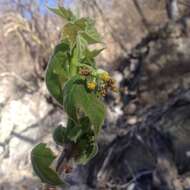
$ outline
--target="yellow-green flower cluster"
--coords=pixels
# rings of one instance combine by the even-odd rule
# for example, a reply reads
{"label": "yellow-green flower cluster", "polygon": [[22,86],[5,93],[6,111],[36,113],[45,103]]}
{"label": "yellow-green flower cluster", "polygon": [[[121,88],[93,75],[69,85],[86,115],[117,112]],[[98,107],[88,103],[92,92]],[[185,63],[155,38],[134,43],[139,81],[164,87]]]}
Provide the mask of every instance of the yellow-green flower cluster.
{"label": "yellow-green flower cluster", "polygon": [[101,75],[102,83],[101,83],[99,91],[102,96],[105,96],[108,92],[109,89],[114,92],[117,92],[117,89],[115,84],[115,80],[111,78],[111,77],[107,72],[105,73],[104,73]]}
{"label": "yellow-green flower cluster", "polygon": [[100,75],[100,79],[105,82],[109,81],[111,78],[108,72],[104,71],[106,72],[101,73]]}
{"label": "yellow-green flower cluster", "polygon": [[96,82],[92,81],[88,81],[87,84],[87,88],[90,90],[95,90],[96,86]]}
{"label": "yellow-green flower cluster", "polygon": [[93,71],[86,67],[83,67],[79,69],[79,74],[84,77],[86,78],[86,86],[88,90],[97,92],[99,95],[104,96],[108,93],[108,89],[109,90],[116,92],[117,92],[117,88],[116,87],[115,82],[111,77],[108,72],[107,72],[103,70],[95,70]]}

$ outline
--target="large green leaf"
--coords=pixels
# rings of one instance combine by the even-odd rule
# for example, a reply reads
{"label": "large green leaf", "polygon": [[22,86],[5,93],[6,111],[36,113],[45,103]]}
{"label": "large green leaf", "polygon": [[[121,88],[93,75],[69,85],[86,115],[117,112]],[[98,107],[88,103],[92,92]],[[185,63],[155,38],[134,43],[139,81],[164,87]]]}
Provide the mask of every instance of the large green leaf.
{"label": "large green leaf", "polygon": [[84,85],[78,85],[76,88],[75,98],[76,104],[76,106],[84,112],[86,116],[88,116],[94,128],[95,135],[96,134],[98,134],[101,126],[102,126],[105,116],[105,107],[103,103],[103,102],[100,101],[95,94],[87,92],[86,87],[85,89]]}
{"label": "large green leaf", "polygon": [[68,50],[68,45],[64,43],[62,43],[56,46],[53,54],[49,61],[46,73],[46,84],[48,89],[51,94],[61,105],[63,104],[63,100],[62,89],[64,83],[68,76],[68,69],[69,65],[68,60],[68,54],[67,56]]}
{"label": "large green leaf", "polygon": [[63,184],[62,180],[60,179],[58,175],[54,170],[50,168],[50,166],[55,158],[55,157],[50,149],[45,146],[47,145],[42,143],[40,144],[39,144],[32,150],[31,155],[31,159],[33,168],[36,174],[38,175],[42,182],[50,185],[54,185],[54,186],[58,185],[62,186]]}
{"label": "large green leaf", "polygon": [[64,101],[63,102],[64,107],[69,116],[75,120],[77,120],[76,110],[81,110],[85,115],[89,117],[90,121],[93,126],[94,133],[97,135],[103,123],[105,116],[105,108],[103,102],[98,99],[96,95],[87,91],[83,82],[75,77],[74,77],[66,83],[63,90]]}
{"label": "large green leaf", "polygon": [[74,93],[76,93],[75,86],[74,84],[81,79],[77,76],[76,76],[72,78],[65,83],[63,90],[63,103],[65,111],[66,111],[70,118],[71,118],[75,121],[77,121],[77,115],[76,111],[77,111],[76,109],[74,97]]}
{"label": "large green leaf", "polygon": [[71,10],[63,8],[65,7],[52,8],[48,7],[48,9],[55,13],[56,15],[60,16],[65,19],[69,21],[74,21],[76,18],[74,15],[71,11]]}

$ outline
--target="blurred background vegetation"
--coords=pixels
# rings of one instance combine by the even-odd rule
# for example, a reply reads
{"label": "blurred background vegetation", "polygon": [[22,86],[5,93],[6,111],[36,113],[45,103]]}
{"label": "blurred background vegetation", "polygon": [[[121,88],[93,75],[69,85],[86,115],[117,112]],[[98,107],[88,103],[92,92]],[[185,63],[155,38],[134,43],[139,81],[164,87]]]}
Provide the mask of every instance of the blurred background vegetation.
{"label": "blurred background vegetation", "polygon": [[[190,44],[189,40],[190,32],[190,0],[56,0],[0,0],[0,162],[0,190],[30,190],[42,189],[40,182],[32,173],[29,156],[32,146],[41,141],[48,142],[56,151],[60,149],[52,143],[51,133],[54,127],[65,122],[65,115],[61,109],[50,96],[44,84],[44,73],[53,49],[59,41],[60,33],[64,21],[49,12],[47,6],[53,7],[60,5],[71,9],[77,14],[93,18],[106,46],[106,48],[97,60],[97,64],[111,72],[117,83],[120,90],[119,94],[109,94],[105,99],[108,106],[108,114],[99,144],[103,147],[110,143],[118,135],[125,134],[130,128],[143,120],[136,112],[141,111],[140,116],[148,108],[159,103],[166,104],[171,96],[172,98],[176,92],[189,89],[190,79],[189,72]],[[85,184],[86,175],[84,171],[74,184]],[[91,189],[86,187],[77,185],[79,190]],[[186,187],[190,188],[190,184],[188,180]],[[112,189],[107,187],[104,189]]]}

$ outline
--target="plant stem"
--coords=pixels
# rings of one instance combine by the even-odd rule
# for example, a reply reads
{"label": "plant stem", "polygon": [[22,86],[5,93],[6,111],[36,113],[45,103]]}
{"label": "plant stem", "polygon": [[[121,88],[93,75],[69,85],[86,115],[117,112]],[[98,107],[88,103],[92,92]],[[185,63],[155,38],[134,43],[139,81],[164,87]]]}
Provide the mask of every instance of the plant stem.
{"label": "plant stem", "polygon": [[72,54],[70,65],[70,77],[72,77],[76,75],[77,71],[78,58],[77,51],[76,47],[74,47]]}

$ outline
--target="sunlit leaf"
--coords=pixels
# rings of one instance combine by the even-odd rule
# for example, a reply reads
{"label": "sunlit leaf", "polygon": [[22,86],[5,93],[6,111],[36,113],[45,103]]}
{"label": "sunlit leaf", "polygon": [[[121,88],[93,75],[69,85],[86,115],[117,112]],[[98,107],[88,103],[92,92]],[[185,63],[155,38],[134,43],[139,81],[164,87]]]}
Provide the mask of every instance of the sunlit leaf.
{"label": "sunlit leaf", "polygon": [[89,65],[94,66],[95,62],[95,57],[101,53],[104,49],[104,48],[100,49],[96,49],[91,51],[88,49],[87,48],[84,52],[84,57],[81,62],[82,62]]}
{"label": "sunlit leaf", "polygon": [[46,73],[46,84],[48,89],[51,94],[61,105],[63,104],[63,100],[62,89],[64,82],[67,80],[68,76],[68,55],[67,57],[68,48],[69,48],[67,44],[63,43],[60,44],[56,46],[53,54],[49,61]]}
{"label": "sunlit leaf", "polygon": [[70,48],[72,49],[76,43],[76,39],[79,31],[81,30],[80,27],[72,23],[69,23],[65,25],[62,31],[62,39],[66,39],[68,40],[70,44]]}
{"label": "sunlit leaf", "polygon": [[105,48],[100,48],[102,49],[96,49],[88,52],[90,53],[86,56],[92,57],[95,57],[99,55]]}
{"label": "sunlit leaf", "polygon": [[75,77],[74,77],[65,83],[63,90],[63,103],[65,111],[66,111],[70,118],[71,118],[76,121],[77,119],[77,115],[76,111],[77,111],[76,109],[74,97],[74,93],[76,93],[76,89],[75,88],[76,86],[74,84],[81,79],[77,76]]}
{"label": "sunlit leaf", "polygon": [[77,94],[75,94],[76,103],[78,108],[79,108],[84,112],[86,116],[88,116],[94,128],[95,135],[96,134],[98,134],[101,126],[102,126],[105,116],[105,108],[103,103],[97,98],[95,94],[87,92],[85,87],[83,86],[78,86],[77,89]]}
{"label": "sunlit leaf", "polygon": [[85,32],[82,33],[82,35],[84,38],[88,43],[89,44],[101,43],[101,37],[97,31],[95,27],[95,23],[90,19],[87,19],[86,24]]}
{"label": "sunlit leaf", "polygon": [[85,115],[89,117],[90,121],[94,128],[94,133],[97,135],[103,123],[105,116],[105,109],[104,105],[96,96],[96,95],[87,91],[83,83],[75,77],[74,78],[67,82],[64,87],[63,92],[64,100],[63,104],[66,111],[69,115],[69,116],[75,120],[77,119],[76,110],[78,109],[82,111]]}
{"label": "sunlit leaf", "polygon": [[79,27],[81,31],[85,31],[85,29],[87,25],[86,21],[87,23],[87,19],[85,18],[81,18],[77,20],[76,20],[75,24]]}
{"label": "sunlit leaf", "polygon": [[77,54],[79,58],[82,58],[84,55],[86,48],[88,44],[86,40],[80,35],[78,35],[77,38],[76,42]]}
{"label": "sunlit leaf", "polygon": [[48,9],[55,13],[56,15],[60,16],[65,19],[69,21],[74,21],[76,18],[74,15],[71,11],[71,10],[63,8],[65,7],[52,8],[48,7]]}

